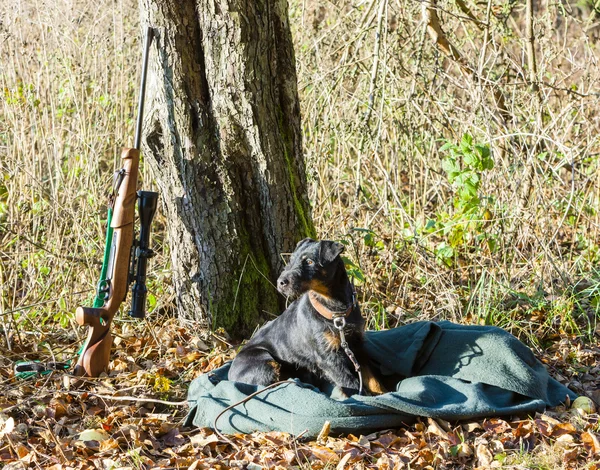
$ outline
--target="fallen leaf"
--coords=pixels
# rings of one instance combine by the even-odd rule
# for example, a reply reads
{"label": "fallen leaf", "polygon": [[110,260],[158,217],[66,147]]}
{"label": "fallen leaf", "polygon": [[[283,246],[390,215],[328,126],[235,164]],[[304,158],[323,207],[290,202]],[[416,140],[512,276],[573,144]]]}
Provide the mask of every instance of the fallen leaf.
{"label": "fallen leaf", "polygon": [[89,429],[81,432],[78,436],[78,440],[83,441],[96,441],[101,442],[105,440],[109,437],[107,433],[103,430],[97,429],[99,430]]}
{"label": "fallen leaf", "polygon": [[265,434],[264,433],[264,438],[267,442],[275,445],[276,446],[281,447],[285,445],[287,440],[288,440],[289,434],[278,432],[273,431]]}
{"label": "fallen leaf", "polygon": [[533,423],[530,421],[522,421],[518,424],[517,428],[513,429],[513,435],[516,437],[526,437],[530,435],[533,431]]}
{"label": "fallen leaf", "polygon": [[473,450],[467,443],[463,442],[451,448],[452,454],[453,455],[462,458],[469,457],[473,454]]}
{"label": "fallen leaf", "polygon": [[179,428],[175,427],[160,437],[160,439],[166,446],[170,447],[182,445],[186,441],[181,434]]}
{"label": "fallen leaf", "polygon": [[119,444],[117,440],[112,438],[109,438],[105,440],[100,442],[99,451],[104,452],[111,450],[117,449],[119,448]]}
{"label": "fallen leaf", "polygon": [[583,432],[581,435],[581,441],[583,442],[584,446],[589,453],[593,456],[600,454],[600,443],[598,437],[595,433],[589,432]]}
{"label": "fallen leaf", "polygon": [[376,463],[376,468],[378,469],[385,470],[389,470],[393,467],[389,457],[385,454],[382,454],[378,459]]}
{"label": "fallen leaf", "polygon": [[336,469],[337,470],[343,470],[350,459],[351,458],[351,454],[350,453],[346,453],[338,463]]}
{"label": "fallen leaf", "polygon": [[478,461],[478,465],[482,467],[489,467],[493,461],[493,455],[486,445],[482,443],[477,446],[476,450],[476,454]]}
{"label": "fallen leaf", "polygon": [[447,437],[450,445],[455,447],[461,444],[464,440],[461,436],[463,435],[456,431],[451,431],[453,432],[448,433]]}
{"label": "fallen leaf", "polygon": [[504,452],[504,447],[503,443],[499,440],[495,439],[489,441],[489,447],[493,454],[498,454]]}
{"label": "fallen leaf", "polygon": [[426,448],[419,450],[419,457],[428,463],[433,463],[435,456],[431,449],[427,448]]}
{"label": "fallen leaf", "polygon": [[402,442],[402,439],[396,434],[390,432],[380,436],[371,443],[377,445],[378,445],[386,449],[396,445]]}
{"label": "fallen leaf", "polygon": [[560,423],[560,421],[546,414],[541,414],[540,417],[540,419],[552,425],[556,425]]}
{"label": "fallen leaf", "polygon": [[444,439],[444,440],[448,440],[449,437],[447,432],[434,420],[432,418],[428,418],[428,421],[429,425],[427,429],[427,433],[433,434]]}
{"label": "fallen leaf", "polygon": [[9,435],[14,431],[15,427],[15,422],[13,417],[9,417],[4,423],[4,424],[1,431],[0,429],[0,439],[4,437],[5,435]]}
{"label": "fallen leaf", "polygon": [[511,429],[511,427],[505,420],[499,419],[494,418],[489,420],[484,420],[482,425],[485,431],[495,434],[500,434],[505,432]]}
{"label": "fallen leaf", "polygon": [[30,452],[28,448],[22,445],[17,445],[16,450],[18,456],[21,461],[28,461],[31,460],[26,458],[29,456]]}
{"label": "fallen leaf", "polygon": [[47,415],[51,418],[58,420],[63,417],[67,415],[67,407],[63,401],[58,399],[52,399],[49,406],[46,409]]}
{"label": "fallen leaf", "polygon": [[336,453],[329,449],[325,447],[317,445],[318,446],[311,446],[310,449],[314,457],[323,462],[329,464],[337,463],[340,457]]}
{"label": "fallen leaf", "polygon": [[471,423],[466,423],[462,424],[463,429],[467,432],[470,433],[474,432],[474,431],[483,429],[482,425],[480,423],[476,422],[469,422]]}
{"label": "fallen leaf", "polygon": [[546,421],[539,419],[535,419],[534,422],[536,423],[538,430],[543,436],[550,437],[553,425]]}
{"label": "fallen leaf", "polygon": [[186,364],[190,364],[198,360],[202,355],[199,351],[192,351],[184,356],[181,361]]}
{"label": "fallen leaf", "polygon": [[560,423],[552,427],[551,433],[551,437],[558,437],[563,435],[566,434],[576,433],[577,431],[575,427],[572,424],[568,423]]}
{"label": "fallen leaf", "polygon": [[561,435],[555,442],[555,445],[560,448],[567,448],[571,446],[571,445],[575,443],[575,439],[572,434],[563,434],[565,435]]}
{"label": "fallen leaf", "polygon": [[[563,454],[563,462],[568,463],[576,461],[578,457],[578,450],[577,448],[573,448],[571,449],[565,450]],[[590,468],[589,466],[588,469]]]}

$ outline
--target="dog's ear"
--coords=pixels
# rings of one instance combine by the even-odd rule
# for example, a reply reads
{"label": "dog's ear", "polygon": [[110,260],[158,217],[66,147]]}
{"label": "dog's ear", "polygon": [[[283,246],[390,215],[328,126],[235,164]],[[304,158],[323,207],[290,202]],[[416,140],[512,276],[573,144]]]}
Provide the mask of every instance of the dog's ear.
{"label": "dog's ear", "polygon": [[306,238],[298,242],[294,250],[294,251],[296,250],[305,244],[310,243],[314,243],[315,241],[314,239],[310,238]]}
{"label": "dog's ear", "polygon": [[338,242],[325,240],[321,242],[320,252],[320,256],[322,264],[332,263],[344,250],[345,246]]}

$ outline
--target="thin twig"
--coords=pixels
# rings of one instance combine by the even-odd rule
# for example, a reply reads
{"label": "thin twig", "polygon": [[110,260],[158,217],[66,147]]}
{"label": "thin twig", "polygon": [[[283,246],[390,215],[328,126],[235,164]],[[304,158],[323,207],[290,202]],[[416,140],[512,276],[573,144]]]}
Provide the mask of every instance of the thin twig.
{"label": "thin twig", "polygon": [[161,404],[169,406],[188,406],[188,400],[180,401],[170,401],[151,398],[144,398],[129,396],[120,396],[108,395],[100,394],[92,392],[85,392],[69,391],[68,393],[80,396],[83,395],[94,396],[105,400],[120,401],[134,401],[140,403],[152,403]]}

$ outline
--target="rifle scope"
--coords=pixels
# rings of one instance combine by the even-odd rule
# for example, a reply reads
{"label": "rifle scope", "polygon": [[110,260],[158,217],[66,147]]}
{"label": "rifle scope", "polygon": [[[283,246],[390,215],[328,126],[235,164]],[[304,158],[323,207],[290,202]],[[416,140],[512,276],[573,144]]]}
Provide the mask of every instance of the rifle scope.
{"label": "rifle scope", "polygon": [[138,209],[140,221],[140,231],[139,240],[136,244],[135,255],[137,262],[137,266],[134,277],[135,283],[132,292],[132,300],[131,309],[129,315],[135,318],[145,318],[145,305],[147,296],[146,277],[148,259],[156,254],[149,247],[150,232],[151,224],[157,208],[158,193],[150,191],[138,191]]}

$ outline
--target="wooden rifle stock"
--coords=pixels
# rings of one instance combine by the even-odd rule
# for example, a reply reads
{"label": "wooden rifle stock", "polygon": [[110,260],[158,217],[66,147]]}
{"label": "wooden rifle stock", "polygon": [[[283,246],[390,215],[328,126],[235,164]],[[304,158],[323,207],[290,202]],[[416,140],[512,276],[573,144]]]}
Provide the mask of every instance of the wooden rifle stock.
{"label": "wooden rifle stock", "polygon": [[107,371],[112,343],[112,337],[110,329],[113,318],[127,294],[129,282],[129,272],[131,249],[133,244],[137,178],[138,178],[139,150],[130,148],[124,148],[122,154],[122,172],[123,178],[118,187],[111,224],[113,232],[109,269],[108,299],[101,308],[87,307],[79,307],[76,311],[76,321],[83,326],[89,326],[88,336],[83,346],[75,371],[75,375],[95,377]]}
{"label": "wooden rifle stock", "polygon": [[[146,275],[146,261],[154,254],[148,247],[150,225],[156,209],[157,193],[146,191],[140,193],[140,222],[142,226],[140,232],[140,242],[134,241],[135,204],[138,198],[137,185],[145,89],[149,51],[153,36],[153,29],[148,27],[145,40],[138,114],[133,148],[125,148],[122,152],[122,166],[116,176],[113,209],[109,209],[109,227],[107,231],[107,240],[101,277],[93,307],[79,307],[76,311],[76,320],[80,325],[89,327],[87,338],[79,353],[79,359],[75,369],[75,375],[97,377],[103,372],[107,372],[112,344],[111,323],[121,304],[125,299],[131,282],[136,281],[134,288],[134,309],[129,313],[136,318],[143,318],[146,295],[145,279]],[[134,269],[137,264],[137,270],[134,274]]]}

